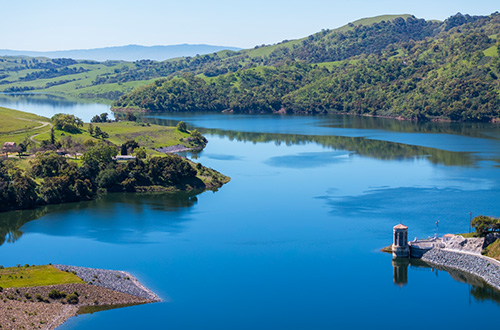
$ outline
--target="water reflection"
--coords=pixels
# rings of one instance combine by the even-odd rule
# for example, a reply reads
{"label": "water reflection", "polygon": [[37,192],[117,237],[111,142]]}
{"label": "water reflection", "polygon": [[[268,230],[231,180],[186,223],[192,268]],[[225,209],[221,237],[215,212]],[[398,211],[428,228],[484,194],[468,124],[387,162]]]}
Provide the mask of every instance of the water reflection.
{"label": "water reflection", "polygon": [[408,282],[408,267],[410,263],[410,259],[408,258],[396,258],[392,260],[393,272],[393,282],[397,285],[401,287],[407,284]]}
{"label": "water reflection", "polygon": [[71,99],[57,95],[32,93],[33,94],[21,93],[0,93],[0,106],[17,110],[34,113],[38,115],[51,118],[55,113],[65,113],[72,114],[80,118],[85,122],[89,122],[94,115],[105,112],[109,114],[111,119],[115,117],[110,110],[110,106],[105,104],[95,103],[95,100],[89,100]]}
{"label": "water reflection", "polygon": [[498,130],[500,125],[493,123],[468,123],[446,122],[417,122],[397,120],[390,118],[382,118],[346,115],[337,115],[333,116],[325,116],[323,127],[367,129],[374,129],[398,132],[413,133],[449,134],[482,138],[500,138]]}
{"label": "water reflection", "polygon": [[420,259],[398,258],[392,260],[393,270],[393,280],[394,284],[401,287],[408,284],[408,268],[425,270],[434,272],[443,271],[447,272],[455,280],[469,285],[469,292],[472,297],[479,301],[492,301],[500,305],[500,292],[487,284],[487,283],[480,278],[469,273],[446,267],[427,263]]}
{"label": "water reflection", "polygon": [[[261,120],[270,121],[274,121],[274,129],[283,128],[286,123],[282,123],[280,119],[285,119],[289,122],[299,121],[303,124],[316,126],[316,128],[324,128],[361,130],[365,132],[375,131],[373,130],[407,133],[446,134],[489,139],[500,139],[500,124],[496,123],[468,123],[446,122],[419,122],[405,121],[388,118],[382,118],[347,115],[310,115],[306,116],[298,115],[288,115],[284,116],[268,115],[245,115],[202,113],[190,113],[186,114],[182,114],[182,118],[176,119],[180,115],[176,114],[143,115],[139,114],[140,119],[161,125],[175,126],[179,120],[202,123],[211,120],[205,118],[208,114],[222,122],[222,120],[235,124],[241,119],[245,120],[251,116],[253,122]],[[125,115],[116,113],[116,117]],[[207,127],[207,125],[197,125],[200,126]]]}
{"label": "water reflection", "polygon": [[35,220],[47,214],[47,207],[44,207],[33,210],[26,210],[7,212],[2,212],[0,219],[0,246],[7,242],[9,243],[13,243],[20,239],[23,233],[20,229],[26,223],[30,221]]}
{"label": "water reflection", "polygon": [[104,195],[92,201],[45,206],[34,210],[15,211],[2,213],[0,224],[0,245],[6,243],[14,243],[22,237],[24,231],[32,233],[40,233],[58,236],[75,236],[89,238],[105,242],[120,243],[149,242],[148,234],[155,232],[164,232],[175,233],[183,230],[182,223],[190,219],[186,215],[188,209],[196,204],[198,194],[202,191],[191,191],[189,192],[128,194],[124,193],[117,193]]}
{"label": "water reflection", "polygon": [[[202,128],[197,128],[204,134],[208,134],[226,138],[230,140],[258,143],[274,142],[277,145],[305,145],[311,143],[316,143],[337,150],[344,150],[352,152],[362,156],[383,160],[402,160],[420,158],[428,159],[432,164],[440,164],[450,166],[472,166],[479,160],[469,152],[458,152],[401,143],[357,137],[324,135],[281,134],[275,133],[262,133]],[[142,117],[141,120],[153,124],[168,126],[175,126],[178,121],[152,117]],[[401,123],[398,121],[392,120],[392,122]],[[197,155],[192,155],[195,160]]]}
{"label": "water reflection", "polygon": [[475,159],[470,153],[462,152],[455,152],[399,143],[355,137],[335,136],[321,136],[307,135],[285,134],[261,133],[239,132],[208,129],[202,132],[206,134],[216,135],[220,137],[226,137],[230,140],[243,141],[247,141],[255,143],[262,142],[273,142],[277,145],[304,145],[310,143],[316,143],[337,150],[346,150],[362,156],[383,160],[402,160],[420,158],[427,158],[431,163],[452,166],[470,166],[475,163]]}

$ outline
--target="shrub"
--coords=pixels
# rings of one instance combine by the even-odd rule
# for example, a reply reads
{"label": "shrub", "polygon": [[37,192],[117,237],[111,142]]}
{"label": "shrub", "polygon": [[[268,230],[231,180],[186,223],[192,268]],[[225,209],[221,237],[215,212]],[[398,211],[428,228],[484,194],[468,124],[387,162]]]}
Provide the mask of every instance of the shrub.
{"label": "shrub", "polygon": [[54,289],[50,291],[48,295],[50,299],[59,299],[64,298],[68,295],[64,292],[60,292],[59,290]]}
{"label": "shrub", "polygon": [[68,295],[66,298],[67,302],[70,304],[77,304],[79,301],[78,295],[77,295],[75,293]]}

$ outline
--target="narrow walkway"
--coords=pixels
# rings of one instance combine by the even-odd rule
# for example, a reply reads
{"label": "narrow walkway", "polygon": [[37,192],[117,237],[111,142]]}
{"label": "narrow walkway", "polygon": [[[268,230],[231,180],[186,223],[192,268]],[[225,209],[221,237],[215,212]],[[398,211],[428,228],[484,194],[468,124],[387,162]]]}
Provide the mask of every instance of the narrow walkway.
{"label": "narrow walkway", "polygon": [[46,131],[32,135],[31,137],[30,135],[30,140],[35,143],[40,144],[40,142],[35,140],[34,138],[39,135],[44,134],[50,131],[53,127],[52,123],[48,122],[33,120],[22,118],[17,118],[17,119],[29,121],[37,122],[43,125],[27,130],[20,131],[20,133],[30,131],[28,130],[33,130],[42,128],[48,125],[50,126],[50,130]]}

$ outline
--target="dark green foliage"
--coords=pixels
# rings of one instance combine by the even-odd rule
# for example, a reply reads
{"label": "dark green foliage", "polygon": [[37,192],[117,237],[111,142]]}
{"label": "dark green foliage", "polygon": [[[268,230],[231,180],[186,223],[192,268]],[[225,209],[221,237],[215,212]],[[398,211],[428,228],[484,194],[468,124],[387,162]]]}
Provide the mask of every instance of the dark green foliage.
{"label": "dark green foliage", "polygon": [[37,199],[36,188],[36,183],[20,169],[12,166],[10,163],[0,160],[0,211],[6,211],[6,210],[22,208],[23,209],[35,207]]}
{"label": "dark green foliage", "polygon": [[[52,151],[37,153],[31,162],[28,175],[22,170],[14,166],[12,161],[0,160],[0,211],[31,208],[40,205],[90,200],[98,190],[113,192],[127,191],[132,192],[138,187],[155,186],[185,188],[204,188],[203,182],[196,177],[197,172],[188,160],[176,155],[168,155],[161,157],[153,157],[147,161],[144,149],[138,151],[145,154],[125,163],[117,163],[113,158],[117,153],[116,146],[100,143],[89,148],[82,157],[82,164],[79,168],[75,162],[68,162],[67,158],[58,155]],[[122,146],[131,152],[140,146],[133,140],[129,140]],[[63,142],[67,144],[72,140],[68,137]],[[205,139],[201,134],[197,133],[198,138]]]}
{"label": "dark green foliage", "polygon": [[101,171],[100,171],[96,179],[97,184],[99,188],[105,189],[108,191],[121,191],[121,187],[120,183],[126,178],[123,177],[125,173],[122,174],[121,167],[116,168],[114,167],[110,167],[106,169]]}
{"label": "dark green foliage", "polygon": [[99,115],[94,115],[91,120],[91,123],[100,123],[101,121],[101,119]]}
{"label": "dark green foliage", "polygon": [[294,47],[290,50],[283,47],[277,49],[270,54],[268,62],[274,64],[278,59],[289,58],[302,61],[308,63],[317,63],[338,61],[362,54],[372,54],[381,52],[389,45],[399,43],[406,43],[410,41],[418,41],[435,34],[439,24],[412,17],[404,18],[399,17],[391,21],[384,21],[370,25],[362,25],[354,27],[352,30],[341,32],[325,30],[319,33],[310,36],[302,41],[301,44]]}
{"label": "dark green foliage", "polygon": [[74,163],[68,163],[66,159],[52,151],[42,153],[37,153],[34,159],[31,163],[31,176],[44,178],[44,182],[39,188],[39,196],[44,202],[49,204],[91,199],[92,193],[92,185],[89,176],[82,171],[78,169]]}
{"label": "dark green foliage", "polygon": [[36,154],[34,160],[30,161],[31,167],[31,172],[33,176],[43,177],[41,178],[58,176],[69,166],[67,161],[64,157],[59,155],[53,151],[49,151],[45,152],[40,152]]}
{"label": "dark green foliage", "polygon": [[500,231],[500,219],[481,215],[480,216],[476,216],[472,221],[472,225],[476,232],[477,233],[481,236],[486,236],[488,233],[496,231]]}
{"label": "dark green foliage", "polygon": [[72,304],[78,304],[79,300],[79,298],[77,294],[73,293],[74,294],[69,294],[66,298],[67,303]]}
{"label": "dark green foliage", "polygon": [[[109,138],[109,134],[101,129],[99,126],[92,127],[90,123],[89,128],[89,133],[93,136],[97,138],[101,138],[104,139]],[[92,130],[92,134],[91,132]]]}
{"label": "dark green foliage", "polygon": [[180,121],[180,123],[179,121],[176,127],[178,131],[179,130],[181,132],[187,132],[187,126],[185,122],[184,121]]}
{"label": "dark green foliage", "polygon": [[48,294],[49,298],[54,299],[61,299],[66,297],[68,295],[64,292],[60,291],[56,289],[52,289]]}
{"label": "dark green foliage", "polygon": [[61,69],[54,69],[52,68],[47,70],[41,71],[37,71],[30,73],[28,73],[25,77],[18,79],[21,81],[31,81],[39,79],[48,79],[61,76],[67,75],[71,75],[91,71],[89,70],[81,68],[83,67],[77,68],[71,68],[65,67]]}
{"label": "dark green foliage", "polygon": [[88,149],[86,153],[82,156],[83,164],[89,167],[93,173],[98,173],[98,171],[105,169],[113,160],[112,158],[117,155],[117,150],[114,146],[110,146],[101,143]]}
{"label": "dark green foliage", "polygon": [[81,119],[70,114],[57,114],[52,117],[52,120],[56,129],[66,131],[66,132],[77,133],[79,132],[79,127],[83,127],[83,122]]}
{"label": "dark green foliage", "polygon": [[138,119],[137,118],[134,114],[129,112],[129,113],[126,114],[125,119],[126,121],[130,121],[134,122]]}
{"label": "dark green foliage", "polygon": [[170,155],[162,157],[154,157],[149,160],[147,169],[147,173],[153,185],[175,185],[181,183],[183,180],[196,177],[197,172],[192,167],[189,162],[178,156]]}
{"label": "dark green foliage", "polygon": [[189,139],[188,137],[188,141],[192,142],[194,145],[204,147],[208,142],[208,141],[198,130],[194,129],[191,133],[191,135]]}
{"label": "dark green foliage", "polygon": [[[495,40],[488,36],[497,35],[500,28],[500,14],[496,13],[486,17],[472,17],[458,14],[441,23],[426,22],[412,17],[379,23],[368,26],[359,26],[347,31],[324,31],[309,37],[293,47],[278,47],[268,57],[252,60],[238,56],[246,65],[211,79],[204,79],[187,73],[166,79],[161,79],[150,85],[135,90],[115,103],[115,108],[128,108],[132,107],[159,112],[200,111],[230,111],[244,113],[343,113],[378,116],[399,117],[422,121],[436,119],[456,121],[492,121],[500,119],[500,60],[498,56],[485,57],[483,51],[495,45]],[[332,61],[338,63],[321,66],[313,64]],[[227,60],[217,65],[227,65],[231,61]],[[198,57],[192,61],[203,61]]]}
{"label": "dark green foliage", "polygon": [[56,143],[55,134],[54,136],[54,131],[53,127],[51,127],[50,134],[50,144],[53,145]]}
{"label": "dark green foliage", "polygon": [[144,148],[140,148],[136,153],[136,157],[139,159],[145,159],[147,156],[146,152]]}
{"label": "dark green foliage", "polygon": [[121,155],[123,155],[132,154],[136,148],[139,148],[139,144],[134,140],[128,140],[122,145],[121,150]]}
{"label": "dark green foliage", "polygon": [[127,148],[125,144],[122,144],[121,146],[120,155],[127,155]]}
{"label": "dark green foliage", "polygon": [[108,114],[106,113],[101,113],[101,115],[94,115],[91,120],[91,123],[104,123],[108,122]]}

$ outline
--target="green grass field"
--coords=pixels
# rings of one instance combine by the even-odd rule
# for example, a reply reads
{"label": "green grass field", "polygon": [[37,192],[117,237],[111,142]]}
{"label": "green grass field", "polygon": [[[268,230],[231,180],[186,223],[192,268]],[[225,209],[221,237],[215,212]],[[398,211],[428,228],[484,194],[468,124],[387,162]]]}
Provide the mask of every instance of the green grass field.
{"label": "green grass field", "polygon": [[[110,135],[107,140],[118,146],[124,143],[128,140],[136,140],[140,146],[147,148],[155,148],[182,144],[180,140],[189,136],[189,134],[180,132],[174,127],[169,127],[157,125],[150,125],[133,122],[113,122],[109,123],[99,123],[91,124],[95,127],[98,126]],[[83,142],[89,139],[97,141],[100,140],[91,136],[88,131],[89,127],[89,123],[85,123],[80,133],[71,133],[55,130],[54,134],[57,140],[67,136],[71,136],[73,140]],[[40,135],[36,139],[39,141],[50,139],[50,131]]]}
{"label": "green grass field", "polygon": [[495,45],[487,49],[483,52],[485,56],[496,57],[500,56],[499,55],[498,53],[497,46]]}
{"label": "green grass field", "polygon": [[486,255],[497,260],[500,260],[500,240],[498,240],[494,242],[486,248]]}
{"label": "green grass field", "polygon": [[84,281],[72,273],[61,271],[50,265],[44,265],[46,266],[13,267],[2,269],[0,269],[0,287],[4,288],[19,287],[27,287],[42,286],[75,283],[84,283]]}
{"label": "green grass field", "polygon": [[[89,71],[71,73],[50,78],[39,78],[34,80],[24,81],[27,75],[44,71],[37,63],[50,65],[50,59],[41,57],[33,58],[22,56],[0,56],[0,69],[8,75],[1,79],[0,91],[27,90],[34,89],[38,92],[63,95],[79,98],[97,100],[101,101],[116,98],[117,94],[130,92],[135,88],[149,84],[158,78],[149,79],[145,76],[129,79],[148,79],[116,83],[95,84],[97,77],[113,77],[129,70],[133,72],[136,68],[135,63],[122,61],[94,62],[81,62],[66,66],[65,69],[77,69],[81,68]],[[282,47],[291,48],[302,43],[306,38],[285,41],[272,45],[243,50],[236,52],[223,50],[216,53],[217,55],[211,54],[201,55],[212,57],[217,56],[222,62],[229,61],[236,55],[247,55],[251,58],[268,56],[276,49]],[[370,18],[360,19],[342,27],[330,30],[331,33],[348,31],[359,25],[368,25],[384,21],[393,20],[398,17],[406,18],[411,15],[384,15]],[[238,64],[242,65],[246,64],[248,60],[241,60]],[[179,61],[179,59],[170,59],[166,62]]]}
{"label": "green grass field", "polygon": [[0,144],[7,142],[14,142],[18,143],[23,141],[28,136],[43,132],[48,130],[49,126],[41,127],[43,122],[51,121],[49,119],[25,112],[4,108],[0,107]]}
{"label": "green grass field", "polygon": [[[109,135],[108,141],[119,146],[129,140],[136,140],[141,147],[145,147],[148,154],[160,154],[152,149],[180,144],[189,146],[189,144],[180,140],[191,136],[187,133],[181,132],[174,127],[170,127],[164,126],[123,121],[123,122],[100,123],[92,124],[94,127],[98,126]],[[50,119],[25,112],[4,108],[0,108],[0,143],[2,146],[4,142],[14,142],[19,143],[32,136],[38,134],[33,140],[40,142],[44,140],[50,140],[50,127],[47,125],[43,127],[41,122],[50,122]],[[54,130],[55,139],[60,141],[63,138],[69,136],[75,141],[82,143],[89,140],[100,141],[88,133],[89,124],[85,123],[79,133],[70,133],[59,130]]]}

